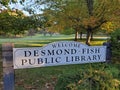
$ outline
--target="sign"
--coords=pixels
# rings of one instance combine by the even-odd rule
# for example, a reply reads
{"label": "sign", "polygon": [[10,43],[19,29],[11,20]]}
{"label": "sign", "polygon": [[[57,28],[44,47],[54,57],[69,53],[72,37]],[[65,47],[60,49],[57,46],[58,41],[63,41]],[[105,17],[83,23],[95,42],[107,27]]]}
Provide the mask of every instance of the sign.
{"label": "sign", "polygon": [[78,42],[72,41],[61,41],[57,42],[51,43],[43,47],[27,48],[14,48],[13,51],[13,55],[14,69],[27,68],[39,67],[52,66],[62,65],[75,64],[89,63],[98,62],[105,62],[106,58],[106,46],[88,46],[84,44]]}

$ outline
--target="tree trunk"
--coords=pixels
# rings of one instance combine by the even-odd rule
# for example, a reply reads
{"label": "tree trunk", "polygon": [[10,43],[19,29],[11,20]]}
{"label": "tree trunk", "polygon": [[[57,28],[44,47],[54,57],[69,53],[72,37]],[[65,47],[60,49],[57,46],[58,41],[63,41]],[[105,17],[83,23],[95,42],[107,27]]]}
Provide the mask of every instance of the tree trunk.
{"label": "tree trunk", "polygon": [[87,30],[86,43],[86,44],[90,46],[91,37],[92,33],[92,31],[89,27]]}
{"label": "tree trunk", "polygon": [[78,39],[78,30],[76,30],[75,35],[75,41],[79,40]]}
{"label": "tree trunk", "polygon": [[80,32],[80,40],[82,40],[82,32]]}
{"label": "tree trunk", "polygon": [[89,40],[93,40],[93,32],[91,30],[91,39]]}

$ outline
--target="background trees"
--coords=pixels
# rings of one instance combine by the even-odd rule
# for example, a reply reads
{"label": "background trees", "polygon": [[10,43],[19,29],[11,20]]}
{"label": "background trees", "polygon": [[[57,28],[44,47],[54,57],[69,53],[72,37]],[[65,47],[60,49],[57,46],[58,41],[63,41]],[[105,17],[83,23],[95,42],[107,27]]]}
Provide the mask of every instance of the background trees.
{"label": "background trees", "polygon": [[6,9],[8,10],[2,10],[0,14],[0,33],[3,35],[7,35],[7,36],[11,35],[15,35],[23,33],[25,29],[24,16],[24,15],[21,11],[15,10],[14,11],[10,10]]}
{"label": "background trees", "polygon": [[119,26],[116,27],[117,24],[118,26],[120,15],[119,16],[120,7],[119,9],[120,1],[118,0],[107,0],[109,1],[103,0],[39,0],[41,1],[36,0],[33,6],[35,8],[41,7],[39,6],[44,5],[43,14],[41,15],[48,17],[49,17],[48,22],[52,30],[56,30],[60,31],[67,27],[73,28],[75,31],[75,40],[77,40],[78,36],[78,31],[83,30],[87,31],[86,44],[90,45],[90,42],[93,31],[94,32],[100,28],[104,26],[105,31],[110,29],[106,29],[106,28],[110,21],[111,23],[112,21],[112,27],[114,26],[115,29],[119,27]]}
{"label": "background trees", "polygon": [[0,34],[4,36],[11,36],[15,35],[14,36],[22,34],[24,34],[25,31],[30,29],[31,28],[36,28],[38,25],[38,18],[36,19],[35,15],[34,17],[32,16],[26,16],[23,12],[23,11],[16,9],[17,8],[11,9],[9,4],[12,3],[16,3],[20,1],[16,0],[0,0]]}

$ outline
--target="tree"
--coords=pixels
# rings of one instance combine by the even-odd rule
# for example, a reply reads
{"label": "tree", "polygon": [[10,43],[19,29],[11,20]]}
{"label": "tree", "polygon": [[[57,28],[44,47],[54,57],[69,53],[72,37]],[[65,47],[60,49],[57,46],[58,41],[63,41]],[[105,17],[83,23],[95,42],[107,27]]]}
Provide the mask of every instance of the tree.
{"label": "tree", "polygon": [[0,15],[0,30],[2,34],[5,34],[9,32],[11,26],[10,19],[11,17],[7,11],[8,10],[5,10],[1,12]]}
{"label": "tree", "polygon": [[25,29],[26,31],[26,26],[27,24],[25,22],[25,18],[24,14],[20,11],[16,10],[12,11],[7,9],[8,10],[2,10],[2,12],[0,14],[0,30],[1,34],[12,35],[10,34],[15,35],[19,34],[24,33]]}
{"label": "tree", "polygon": [[12,35],[10,34],[17,36],[15,35],[22,34],[23,34],[25,30],[29,30],[30,28],[34,28],[34,29],[40,25],[40,20],[38,16],[37,15],[31,16],[25,16],[23,12],[21,10],[15,9],[14,10],[9,8],[9,5],[7,4],[13,3],[17,3],[20,1],[18,0],[1,0],[0,2],[0,6],[1,5],[6,8],[2,8],[1,6],[0,13],[0,33],[3,34]]}
{"label": "tree", "polygon": [[[120,19],[116,19],[120,17],[120,15],[116,15],[120,13],[120,9],[119,4],[120,6],[120,0],[42,0],[38,1],[38,0],[32,5],[35,8],[37,8],[41,6],[42,4],[45,7],[43,11],[44,14],[43,15],[50,17],[48,21],[49,22],[51,27],[56,27],[60,30],[64,30],[65,27],[69,27],[73,28],[76,32],[75,36],[75,40],[77,40],[77,34],[78,32],[81,28],[87,32],[86,43],[86,44],[90,45],[90,42],[92,33],[102,26],[104,24],[108,22],[109,22],[113,21],[118,23],[119,25],[119,21]],[[35,10],[34,8],[33,12]]]}

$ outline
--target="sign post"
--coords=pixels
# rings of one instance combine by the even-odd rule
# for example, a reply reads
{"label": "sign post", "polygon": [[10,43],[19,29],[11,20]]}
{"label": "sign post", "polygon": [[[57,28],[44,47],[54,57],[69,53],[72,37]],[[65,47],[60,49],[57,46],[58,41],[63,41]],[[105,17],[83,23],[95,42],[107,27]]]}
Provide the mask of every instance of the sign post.
{"label": "sign post", "polygon": [[13,62],[13,46],[15,46],[11,43],[4,43],[6,44],[2,44],[2,52],[3,66],[3,83],[4,81],[3,86],[3,90],[14,90],[14,75]]}

